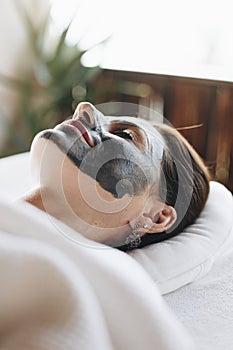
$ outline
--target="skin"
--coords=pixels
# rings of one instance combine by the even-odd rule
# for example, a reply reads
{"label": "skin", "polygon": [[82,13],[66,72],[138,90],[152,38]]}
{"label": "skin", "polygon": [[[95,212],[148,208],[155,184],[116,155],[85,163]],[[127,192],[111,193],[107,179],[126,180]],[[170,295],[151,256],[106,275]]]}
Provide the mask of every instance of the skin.
{"label": "skin", "polygon": [[31,146],[31,163],[33,186],[33,190],[23,198],[25,200],[64,222],[88,238],[114,246],[124,244],[126,236],[132,232],[136,222],[140,222],[139,234],[161,232],[166,229],[167,225],[172,225],[176,219],[174,210],[163,203],[158,195],[158,187],[159,171],[164,147],[163,140],[157,131],[148,123],[137,118],[117,117],[104,117],[95,107],[88,103],[81,103],[77,108],[72,119],[64,122],[51,129],[43,131],[36,136]]}

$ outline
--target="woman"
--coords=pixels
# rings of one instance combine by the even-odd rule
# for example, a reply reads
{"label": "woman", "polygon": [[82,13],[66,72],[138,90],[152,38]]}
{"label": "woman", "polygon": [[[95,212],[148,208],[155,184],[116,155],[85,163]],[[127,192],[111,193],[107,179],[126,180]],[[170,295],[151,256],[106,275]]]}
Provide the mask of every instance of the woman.
{"label": "woman", "polygon": [[25,196],[24,200],[62,221],[88,238],[124,250],[142,247],[172,237],[194,222],[205,205],[209,190],[209,174],[201,159],[189,144],[177,131],[166,125],[153,125],[139,118],[125,117],[106,117],[89,103],[80,103],[77,108],[72,119],[66,121],[58,125],[53,129],[42,131],[34,139],[31,150],[31,162],[33,189],[29,194]]}

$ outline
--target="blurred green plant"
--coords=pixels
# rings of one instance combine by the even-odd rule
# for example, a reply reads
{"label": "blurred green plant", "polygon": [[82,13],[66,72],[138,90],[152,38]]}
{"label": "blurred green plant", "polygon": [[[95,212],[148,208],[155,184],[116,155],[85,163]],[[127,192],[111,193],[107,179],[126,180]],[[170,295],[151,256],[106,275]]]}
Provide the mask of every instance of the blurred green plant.
{"label": "blurred green plant", "polygon": [[21,64],[19,68],[21,73],[19,78],[13,78],[0,74],[0,83],[17,92],[19,102],[18,104],[17,115],[11,123],[3,115],[2,123],[6,130],[8,139],[5,146],[3,148],[2,155],[7,155],[28,150],[35,134],[44,129],[52,127],[56,124],[72,114],[79,101],[86,100],[92,101],[95,96],[94,91],[87,90],[87,85],[96,78],[101,71],[100,67],[85,67],[81,60],[86,51],[79,48],[78,45],[68,45],[66,41],[68,31],[72,22],[68,25],[56,39],[57,43],[53,49],[47,50],[46,45],[48,42],[48,32],[51,21],[49,13],[39,27],[36,27],[27,12],[23,7],[17,6],[27,34],[30,47],[31,60],[27,66]]}

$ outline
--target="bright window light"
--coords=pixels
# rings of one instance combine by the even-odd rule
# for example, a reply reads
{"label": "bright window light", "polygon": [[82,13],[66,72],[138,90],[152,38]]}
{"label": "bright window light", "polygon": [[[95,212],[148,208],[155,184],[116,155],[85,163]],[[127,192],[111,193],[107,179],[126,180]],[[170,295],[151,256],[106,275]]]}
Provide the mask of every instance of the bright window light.
{"label": "bright window light", "polygon": [[66,24],[73,18],[68,38],[69,43],[79,43],[81,48],[90,48],[100,41],[110,37],[104,45],[92,48],[84,57],[84,63],[89,66],[99,64],[104,67],[109,68],[192,76],[217,79],[233,80],[233,43],[232,38],[233,28],[231,0],[222,0],[221,2],[213,0],[145,0],[141,1],[121,0],[116,1],[106,0],[51,0],[51,14],[55,30],[63,29]]}

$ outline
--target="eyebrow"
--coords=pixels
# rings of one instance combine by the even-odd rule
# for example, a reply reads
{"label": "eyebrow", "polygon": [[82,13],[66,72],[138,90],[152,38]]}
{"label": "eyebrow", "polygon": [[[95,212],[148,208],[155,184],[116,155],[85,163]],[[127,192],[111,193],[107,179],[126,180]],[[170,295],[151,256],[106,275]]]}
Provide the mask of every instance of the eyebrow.
{"label": "eyebrow", "polygon": [[117,120],[110,121],[110,123],[117,123],[126,125],[135,127],[139,127],[139,126],[132,122],[127,121],[119,119],[115,119]]}

